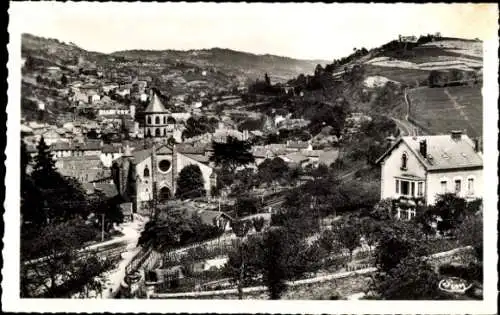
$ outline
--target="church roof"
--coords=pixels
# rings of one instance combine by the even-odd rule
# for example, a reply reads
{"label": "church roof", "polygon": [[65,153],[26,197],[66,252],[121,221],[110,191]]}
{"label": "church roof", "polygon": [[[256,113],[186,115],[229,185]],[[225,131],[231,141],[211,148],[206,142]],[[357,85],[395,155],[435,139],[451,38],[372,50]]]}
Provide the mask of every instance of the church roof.
{"label": "church roof", "polygon": [[152,95],[151,99],[149,103],[149,104],[145,110],[145,113],[164,113],[168,112],[165,107],[156,93],[153,92]]}

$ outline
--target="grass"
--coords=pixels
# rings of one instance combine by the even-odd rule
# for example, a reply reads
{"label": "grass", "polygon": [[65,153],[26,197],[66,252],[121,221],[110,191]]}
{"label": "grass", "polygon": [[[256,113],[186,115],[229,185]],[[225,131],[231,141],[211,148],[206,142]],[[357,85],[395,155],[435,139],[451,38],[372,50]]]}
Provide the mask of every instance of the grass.
{"label": "grass", "polygon": [[394,81],[402,83],[411,84],[415,84],[415,82],[421,82],[427,80],[429,75],[429,71],[416,69],[408,69],[392,67],[386,67],[366,64],[365,67],[365,76],[382,76]]}
{"label": "grass", "polygon": [[[443,134],[455,129],[461,130],[466,129],[469,136],[474,137],[482,136],[482,98],[480,86],[477,85],[473,86],[462,86],[442,88],[423,88],[413,89],[409,91],[409,96],[411,104],[410,109],[410,117],[428,129],[431,133],[438,134]],[[450,98],[447,94],[448,93],[455,99],[456,105]]]}

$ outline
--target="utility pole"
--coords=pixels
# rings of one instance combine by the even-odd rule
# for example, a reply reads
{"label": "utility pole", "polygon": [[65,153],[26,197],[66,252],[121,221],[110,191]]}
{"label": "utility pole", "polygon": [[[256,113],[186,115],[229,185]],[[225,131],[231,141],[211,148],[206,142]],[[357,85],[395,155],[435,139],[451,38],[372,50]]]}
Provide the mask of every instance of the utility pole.
{"label": "utility pole", "polygon": [[156,169],[157,171],[156,164],[156,143],[153,139],[152,152],[151,158],[152,170],[152,178],[153,206],[153,218],[155,218],[156,220],[157,214],[157,196]]}
{"label": "utility pole", "polygon": [[102,223],[101,238],[101,242],[104,242],[104,227],[105,217],[105,213],[103,213],[101,214],[102,218]]}

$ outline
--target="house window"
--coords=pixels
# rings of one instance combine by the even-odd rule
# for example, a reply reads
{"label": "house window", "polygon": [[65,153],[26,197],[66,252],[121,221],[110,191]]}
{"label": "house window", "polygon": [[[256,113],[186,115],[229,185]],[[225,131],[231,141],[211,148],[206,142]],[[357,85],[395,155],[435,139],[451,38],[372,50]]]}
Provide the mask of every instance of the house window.
{"label": "house window", "polygon": [[409,195],[410,189],[410,183],[407,181],[401,181],[401,194],[404,195]]}
{"label": "house window", "polygon": [[147,120],[148,125],[151,125],[152,123],[150,115],[149,117],[148,115]]}
{"label": "house window", "polygon": [[468,188],[467,186],[468,193],[469,195],[473,195],[474,193],[474,179],[472,178],[468,178]]}
{"label": "house window", "polygon": [[415,196],[415,182],[411,182],[411,196]]}
{"label": "house window", "polygon": [[408,210],[408,220],[410,220],[416,216],[416,210],[415,208],[411,208],[409,209]]}
{"label": "house window", "polygon": [[460,194],[461,190],[461,181],[462,180],[459,179],[455,180],[455,192],[456,194]]}
{"label": "house window", "polygon": [[447,190],[447,181],[445,180],[443,180],[440,182],[441,186],[441,192],[442,194],[446,194]]}
{"label": "house window", "polygon": [[155,124],[159,125],[160,123],[160,117],[157,116],[155,119]]}
{"label": "house window", "polygon": [[397,195],[398,194],[399,194],[400,189],[399,191],[400,181],[398,180],[396,180],[396,190],[395,190]]}
{"label": "house window", "polygon": [[402,158],[401,168],[402,170],[406,170],[407,168],[407,162],[408,158],[406,153],[403,153],[402,157],[401,160]]}
{"label": "house window", "polygon": [[143,172],[143,177],[148,177],[150,176],[150,172],[147,166],[146,166]]}
{"label": "house window", "polygon": [[417,190],[417,194],[419,197],[423,196],[423,182],[418,182]]}
{"label": "house window", "polygon": [[158,128],[156,129],[155,130],[155,135],[156,137],[160,137],[161,136],[160,133],[160,129]]}
{"label": "house window", "polygon": [[167,123],[166,116],[164,116],[163,119],[163,124],[166,124]]}

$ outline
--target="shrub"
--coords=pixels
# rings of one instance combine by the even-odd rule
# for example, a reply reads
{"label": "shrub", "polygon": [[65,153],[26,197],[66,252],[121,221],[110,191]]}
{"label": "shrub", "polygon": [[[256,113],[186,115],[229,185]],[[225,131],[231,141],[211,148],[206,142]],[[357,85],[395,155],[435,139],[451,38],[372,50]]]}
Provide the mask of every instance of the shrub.
{"label": "shrub", "polygon": [[439,273],[442,275],[461,278],[468,281],[482,281],[483,277],[483,272],[482,267],[478,264],[460,265],[448,264],[444,264],[439,267]]}

